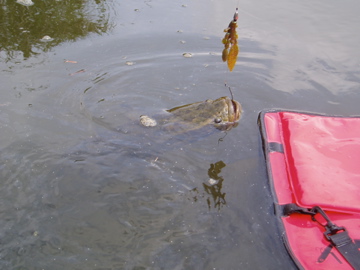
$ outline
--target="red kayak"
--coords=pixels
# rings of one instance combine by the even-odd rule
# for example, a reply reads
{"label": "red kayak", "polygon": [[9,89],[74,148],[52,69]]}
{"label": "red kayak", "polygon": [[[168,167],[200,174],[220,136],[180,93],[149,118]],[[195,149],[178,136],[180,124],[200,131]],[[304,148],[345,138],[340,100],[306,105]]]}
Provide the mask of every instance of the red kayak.
{"label": "red kayak", "polygon": [[279,218],[279,222],[286,247],[299,269],[360,269],[360,117],[338,117],[286,111],[265,111],[260,114],[259,121],[263,139],[269,179],[274,199],[275,213]]}

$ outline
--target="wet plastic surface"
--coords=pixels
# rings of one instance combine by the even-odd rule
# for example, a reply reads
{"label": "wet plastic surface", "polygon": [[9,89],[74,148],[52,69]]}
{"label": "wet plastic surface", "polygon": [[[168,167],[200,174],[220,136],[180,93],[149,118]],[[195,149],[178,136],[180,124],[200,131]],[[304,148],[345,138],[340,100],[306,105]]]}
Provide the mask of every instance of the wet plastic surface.
{"label": "wet plastic surface", "polygon": [[[263,113],[261,119],[271,187],[272,185],[276,205],[283,205],[293,203],[305,208],[319,206],[324,209],[332,222],[347,229],[352,239],[360,239],[360,214],[360,168],[357,163],[360,155],[360,118],[333,117],[300,113],[279,111]],[[307,269],[353,269],[336,249],[330,246],[323,234],[325,230],[322,225],[313,221],[309,215],[295,214],[285,217],[278,211],[284,231],[284,241],[290,254],[298,265]],[[268,143],[282,144],[283,152],[273,151]]]}

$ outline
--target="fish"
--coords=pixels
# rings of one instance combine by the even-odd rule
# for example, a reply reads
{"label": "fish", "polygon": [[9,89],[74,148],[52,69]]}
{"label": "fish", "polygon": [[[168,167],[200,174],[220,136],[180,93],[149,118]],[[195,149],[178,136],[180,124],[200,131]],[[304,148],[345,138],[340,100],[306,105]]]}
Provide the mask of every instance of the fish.
{"label": "fish", "polygon": [[180,106],[167,110],[165,114],[153,117],[142,115],[140,117],[140,122],[142,126],[149,127],[161,126],[162,128],[177,134],[179,134],[200,129],[207,126],[212,126],[221,131],[228,131],[234,127],[236,127],[241,116],[242,111],[240,103],[228,97],[222,97],[215,100],[210,99],[203,101]]}

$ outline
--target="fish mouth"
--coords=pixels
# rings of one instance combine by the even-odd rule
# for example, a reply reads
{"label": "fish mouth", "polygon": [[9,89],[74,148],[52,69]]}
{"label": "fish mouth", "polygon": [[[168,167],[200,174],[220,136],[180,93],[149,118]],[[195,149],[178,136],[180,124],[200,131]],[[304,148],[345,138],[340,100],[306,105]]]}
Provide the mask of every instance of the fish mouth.
{"label": "fish mouth", "polygon": [[229,122],[235,122],[239,121],[242,110],[240,103],[232,99],[228,103],[228,108]]}
{"label": "fish mouth", "polygon": [[226,96],[226,101],[228,109],[228,119],[220,124],[215,125],[217,129],[218,129],[222,131],[228,131],[232,129],[233,128],[237,127],[238,123],[239,120],[242,112],[242,108],[240,103],[234,100],[227,97]]}

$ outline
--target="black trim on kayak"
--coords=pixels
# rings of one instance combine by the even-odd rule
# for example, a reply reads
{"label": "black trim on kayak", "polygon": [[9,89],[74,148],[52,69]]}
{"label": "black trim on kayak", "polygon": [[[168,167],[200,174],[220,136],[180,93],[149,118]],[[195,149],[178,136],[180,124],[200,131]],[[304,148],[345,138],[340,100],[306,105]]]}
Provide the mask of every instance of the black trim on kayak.
{"label": "black trim on kayak", "polygon": [[282,144],[275,142],[272,142],[268,143],[269,152],[275,152],[284,153],[284,149]]}
{"label": "black trim on kayak", "polygon": [[[277,112],[275,111],[269,110],[267,111],[260,111],[258,118],[258,122],[262,143],[264,157],[267,169],[266,172],[268,179],[268,184],[270,185],[271,193],[274,198],[274,213],[278,220],[279,227],[278,229],[285,247],[285,249],[288,253],[294,264],[294,266],[301,270],[305,269],[304,268],[297,258],[293,253],[285,233],[285,228],[281,220],[282,212],[282,207],[279,205],[277,196],[275,190],[271,166],[269,159],[270,150],[269,152],[269,145],[266,130],[264,119],[266,113],[271,112]],[[276,110],[279,111],[281,110]]]}

